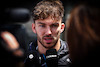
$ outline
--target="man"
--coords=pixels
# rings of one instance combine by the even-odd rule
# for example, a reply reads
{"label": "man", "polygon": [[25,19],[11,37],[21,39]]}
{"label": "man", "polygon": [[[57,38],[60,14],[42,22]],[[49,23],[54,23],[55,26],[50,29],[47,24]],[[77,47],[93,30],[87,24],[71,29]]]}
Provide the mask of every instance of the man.
{"label": "man", "polygon": [[[32,13],[34,14],[32,16],[33,16],[34,23],[32,23],[32,29],[34,33],[36,33],[37,34],[37,41],[36,42],[37,44],[34,43],[33,42],[29,45],[29,52],[28,52],[29,54],[28,54],[28,56],[30,59],[26,60],[26,66],[31,67],[32,66],[32,64],[36,64],[36,65],[33,65],[33,66],[37,66],[38,65],[39,66],[39,64],[38,64],[39,62],[37,62],[37,59],[39,60],[37,57],[37,56],[39,56],[39,53],[41,57],[45,57],[46,56],[46,52],[47,50],[54,49],[57,51],[57,55],[58,57],[57,57],[57,61],[58,63],[57,64],[54,64],[55,62],[52,60],[49,62],[49,60],[48,61],[49,63],[46,63],[47,60],[44,58],[44,61],[43,61],[43,58],[40,58],[41,59],[41,64],[40,64],[41,67],[49,67],[48,64],[51,63],[51,65],[50,65],[52,67],[54,66],[54,67],[56,66],[56,67],[60,67],[61,66],[61,67],[65,67],[65,66],[68,67],[69,66],[69,58],[68,58],[68,47],[67,47],[67,43],[65,42],[60,39],[60,35],[63,31],[65,27],[64,23],[62,23],[62,18],[63,18],[64,8],[63,9],[62,2],[58,0],[44,0],[38,3],[35,7]],[[35,59],[34,60],[32,60],[33,57],[35,57]],[[51,55],[49,57],[54,56],[54,55]],[[31,54],[35,54],[35,56]],[[36,60],[35,62],[34,60]],[[51,63],[51,61],[53,62]],[[51,52],[52,53],[53,51]],[[34,47],[35,47],[35,48]],[[35,50],[36,50],[36,51]],[[34,51],[35,51],[35,52]],[[29,53],[30,52],[30,53]],[[42,56],[41,55],[42,55]],[[37,58],[37,59],[36,58]],[[33,61],[33,62],[32,61]],[[32,62],[32,63],[31,62]]]}

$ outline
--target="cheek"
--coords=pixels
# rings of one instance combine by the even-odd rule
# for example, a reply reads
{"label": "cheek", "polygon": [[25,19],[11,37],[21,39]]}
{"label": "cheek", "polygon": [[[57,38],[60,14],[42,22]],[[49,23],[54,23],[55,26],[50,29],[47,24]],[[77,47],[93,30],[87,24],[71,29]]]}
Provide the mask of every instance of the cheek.
{"label": "cheek", "polygon": [[54,36],[57,40],[60,36],[60,31],[56,31],[54,35]]}
{"label": "cheek", "polygon": [[61,27],[60,27],[56,29],[57,34],[61,33]]}
{"label": "cheek", "polygon": [[61,31],[60,33],[60,29],[57,29],[53,31],[53,34],[56,36],[60,35]]}
{"label": "cheek", "polygon": [[57,34],[59,37],[61,32],[59,31],[58,31]]}
{"label": "cheek", "polygon": [[39,37],[42,37],[44,33],[43,30],[37,30],[36,33]]}

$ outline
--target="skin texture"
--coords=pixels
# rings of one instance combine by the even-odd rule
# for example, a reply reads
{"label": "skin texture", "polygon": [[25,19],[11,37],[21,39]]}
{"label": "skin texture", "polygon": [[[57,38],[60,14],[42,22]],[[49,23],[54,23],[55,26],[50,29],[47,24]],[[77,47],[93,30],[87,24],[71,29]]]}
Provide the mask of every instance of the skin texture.
{"label": "skin texture", "polygon": [[33,32],[37,34],[38,49],[39,52],[43,54],[45,54],[46,50],[51,49],[49,48],[53,48],[57,50],[58,51],[60,47],[60,35],[63,31],[65,26],[62,22],[61,24],[62,20],[63,19],[58,20],[54,20],[49,16],[48,18],[44,19],[40,20],[42,19],[35,20],[35,23],[32,24],[32,28]]}

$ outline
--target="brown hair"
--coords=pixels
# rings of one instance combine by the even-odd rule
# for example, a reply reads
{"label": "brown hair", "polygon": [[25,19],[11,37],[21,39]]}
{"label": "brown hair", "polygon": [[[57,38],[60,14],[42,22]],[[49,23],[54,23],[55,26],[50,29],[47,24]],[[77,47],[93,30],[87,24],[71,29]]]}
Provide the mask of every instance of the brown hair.
{"label": "brown hair", "polygon": [[52,19],[54,19],[58,20],[63,17],[64,12],[64,8],[62,2],[59,0],[44,0],[42,1],[37,4],[32,12],[33,20],[41,19],[45,19],[49,17],[50,15]]}
{"label": "brown hair", "polygon": [[68,20],[67,22],[66,20],[67,25],[66,23],[67,29],[67,35],[66,33],[67,37],[67,40],[69,47],[70,56],[72,60],[72,61],[76,61],[76,60],[78,61],[83,60],[87,55],[88,57],[88,54],[94,50],[98,45],[96,44],[99,44],[100,46],[100,31],[99,29],[100,25],[100,21],[99,16],[100,18],[100,14],[99,12],[100,10],[97,8],[92,7],[92,8],[89,6],[82,5],[75,7],[72,11]]}

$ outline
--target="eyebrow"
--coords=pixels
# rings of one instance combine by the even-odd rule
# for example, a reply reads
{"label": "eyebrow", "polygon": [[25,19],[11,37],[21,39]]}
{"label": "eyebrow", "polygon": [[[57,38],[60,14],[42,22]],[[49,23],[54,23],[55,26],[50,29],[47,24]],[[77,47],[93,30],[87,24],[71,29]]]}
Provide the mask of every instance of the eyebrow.
{"label": "eyebrow", "polygon": [[36,24],[44,24],[46,23],[39,22]]}
{"label": "eyebrow", "polygon": [[[52,23],[51,25],[58,25],[59,23],[57,21],[56,23]],[[47,25],[45,23],[39,22],[36,24],[42,24]]]}
{"label": "eyebrow", "polygon": [[52,23],[55,24],[60,24],[58,23]]}

